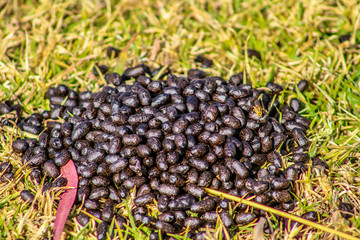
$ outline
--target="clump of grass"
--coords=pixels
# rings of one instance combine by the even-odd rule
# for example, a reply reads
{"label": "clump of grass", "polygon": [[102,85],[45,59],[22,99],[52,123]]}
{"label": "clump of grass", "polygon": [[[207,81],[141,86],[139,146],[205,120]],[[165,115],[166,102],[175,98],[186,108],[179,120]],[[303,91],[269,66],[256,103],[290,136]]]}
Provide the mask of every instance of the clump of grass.
{"label": "clump of grass", "polygon": [[[167,64],[176,74],[185,74],[188,69],[200,66],[193,61],[198,54],[203,54],[214,60],[214,67],[206,70],[213,75],[220,75],[227,78],[238,72],[245,72],[247,81],[255,87],[261,87],[271,80],[291,90],[300,79],[305,78],[311,82],[310,90],[304,94],[289,92],[283,102],[292,97],[298,97],[305,106],[302,114],[313,120],[309,134],[312,144],[310,148],[311,157],[321,157],[331,168],[327,171],[310,167],[297,183],[298,204],[293,212],[296,216],[314,209],[322,216],[321,224],[359,237],[360,221],[358,217],[360,206],[359,149],[360,145],[359,122],[360,97],[359,88],[360,50],[359,46],[360,4],[356,1],[282,1],[272,0],[262,1],[252,0],[241,2],[175,0],[165,1],[100,1],[96,0],[82,1],[70,0],[41,2],[20,0],[16,2],[0,1],[0,54],[0,101],[9,99],[22,105],[24,117],[42,108],[48,111],[48,101],[42,97],[48,87],[59,84],[66,84],[77,90],[98,89],[104,81],[91,75],[91,68],[97,64],[107,64],[111,69],[120,73],[127,67],[142,63],[155,67]],[[10,183],[0,183],[0,239],[14,239],[20,237],[27,239],[40,239],[51,234],[59,192],[45,195],[41,194],[41,186],[29,180],[29,167],[22,165],[20,157],[11,152],[11,144],[21,133],[0,127],[0,161],[9,161],[15,166],[15,177]],[[95,218],[86,226],[82,228],[74,217],[79,210],[73,209],[67,222],[66,233],[69,239],[96,239]],[[323,239],[330,236],[305,226],[298,228],[289,228],[283,232],[274,224],[271,238],[294,238],[299,233],[306,239]],[[122,231],[113,222],[112,230],[122,233],[114,239],[126,239],[131,236],[137,239],[145,239],[149,229],[130,225]],[[354,205],[355,215],[348,220],[342,218],[337,206],[342,200]],[[38,204],[37,208],[21,201],[19,194],[24,188],[35,194]],[[238,228],[235,238],[251,239],[254,224]],[[123,50],[118,58],[107,59],[104,50],[109,46],[115,46]],[[260,52],[261,60],[241,54],[244,49],[255,49]],[[221,240],[224,229],[220,222],[215,230],[208,235]],[[351,34],[350,40],[340,43],[338,39],[341,34]]]}

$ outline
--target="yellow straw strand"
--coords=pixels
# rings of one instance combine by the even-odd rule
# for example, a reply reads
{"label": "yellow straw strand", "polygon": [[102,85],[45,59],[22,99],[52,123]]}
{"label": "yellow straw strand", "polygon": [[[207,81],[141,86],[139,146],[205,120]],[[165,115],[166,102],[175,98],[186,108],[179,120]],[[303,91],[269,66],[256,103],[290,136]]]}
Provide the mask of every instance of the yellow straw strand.
{"label": "yellow straw strand", "polygon": [[326,232],[337,235],[337,236],[351,240],[360,240],[360,238],[355,237],[350,235],[343,232],[338,231],[334,229],[329,228],[322,225],[305,219],[285,212],[280,210],[275,209],[268,206],[257,203],[244,199],[228,194],[212,189],[208,188],[204,188],[208,193],[234,201],[245,204],[252,207],[266,211],[270,213],[275,214],[282,217],[287,218],[294,221],[316,228],[324,232]]}

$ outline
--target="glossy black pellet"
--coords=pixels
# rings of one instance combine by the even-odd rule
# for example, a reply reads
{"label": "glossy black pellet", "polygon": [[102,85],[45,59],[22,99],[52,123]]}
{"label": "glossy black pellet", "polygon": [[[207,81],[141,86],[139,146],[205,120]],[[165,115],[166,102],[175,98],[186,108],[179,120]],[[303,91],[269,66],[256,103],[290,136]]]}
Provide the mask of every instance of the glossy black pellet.
{"label": "glossy black pellet", "polygon": [[190,209],[190,206],[196,201],[194,197],[194,196],[187,194],[178,197],[173,200],[172,200],[168,203],[168,207],[172,210],[185,210]]}
{"label": "glossy black pellet", "polygon": [[171,223],[175,221],[175,217],[174,214],[170,213],[163,213],[159,215],[158,218],[161,221],[168,222],[166,223]]}
{"label": "glossy black pellet", "polygon": [[44,174],[45,174],[50,177],[53,178],[55,178],[59,176],[60,175],[60,171],[58,167],[57,167],[53,161],[48,161],[43,164],[43,170]]}
{"label": "glossy black pellet", "polygon": [[184,220],[184,225],[185,227],[189,227],[191,229],[198,229],[200,226],[202,222],[200,221],[202,220],[196,217],[189,217]]}
{"label": "glossy black pellet", "polygon": [[301,217],[306,219],[310,221],[317,222],[318,222],[318,213],[314,211],[309,211],[309,212],[302,214]]}
{"label": "glossy black pellet", "polygon": [[30,159],[30,164],[35,165],[40,165],[46,162],[47,161],[47,157],[45,153],[44,152],[40,152],[40,153],[33,155]]}
{"label": "glossy black pellet", "polygon": [[239,161],[233,161],[232,164],[232,169],[240,178],[245,179],[249,176],[249,172],[247,168],[244,165],[244,164]]}
{"label": "glossy black pellet", "polygon": [[11,173],[13,169],[13,165],[9,162],[4,162],[0,164],[0,173],[6,174],[7,173]]}
{"label": "glossy black pellet", "polygon": [[[297,85],[297,86],[300,91],[300,92],[304,92],[308,87],[309,86],[309,82],[306,80],[304,79],[300,81]],[[293,90],[296,91],[296,88]]]}
{"label": "glossy black pellet", "polygon": [[119,55],[121,51],[118,49],[114,47],[111,46],[106,49],[106,53],[107,57],[112,58],[117,58]]}
{"label": "glossy black pellet", "polygon": [[252,222],[256,219],[256,215],[253,213],[240,213],[236,215],[235,219],[236,223],[241,224],[239,225],[244,225],[248,224]]}
{"label": "glossy black pellet", "polygon": [[272,197],[273,197],[275,201],[280,202],[289,202],[291,200],[291,196],[289,192],[285,191],[273,191],[272,193]]}
{"label": "glossy black pellet", "polygon": [[67,179],[63,177],[60,177],[58,178],[53,182],[52,187],[55,188],[62,187],[66,186],[68,181]]}
{"label": "glossy black pellet", "polygon": [[104,221],[100,223],[97,229],[97,236],[98,240],[103,240],[107,238],[107,234],[109,226],[110,225],[106,222]]}
{"label": "glossy black pellet", "polygon": [[305,133],[300,129],[296,128],[292,130],[292,134],[297,143],[301,146],[307,146],[309,143],[308,139],[306,138]]}
{"label": "glossy black pellet", "polygon": [[87,134],[91,128],[91,123],[87,121],[83,121],[85,122],[80,123],[74,127],[74,128],[71,135],[73,141],[75,141],[81,138]]}
{"label": "glossy black pellet", "polygon": [[101,215],[101,219],[105,221],[106,222],[110,223],[112,220],[114,216],[114,203],[111,199],[107,199],[104,204],[103,210]]}
{"label": "glossy black pellet", "polygon": [[205,190],[203,188],[190,184],[186,184],[185,188],[184,190],[188,193],[194,196],[195,197],[200,198],[205,196],[206,194]]}
{"label": "glossy black pellet", "polygon": [[195,62],[201,63],[201,67],[206,68],[208,68],[212,66],[213,65],[213,61],[212,60],[205,57],[201,55],[200,55],[195,58]]}
{"label": "glossy black pellet", "polygon": [[81,226],[85,226],[90,220],[90,217],[87,215],[81,212],[76,218],[78,222],[79,222]]}
{"label": "glossy black pellet", "polygon": [[171,196],[177,196],[179,192],[179,188],[173,185],[167,184],[161,184],[158,189],[159,193],[164,195]]}
{"label": "glossy black pellet", "polygon": [[352,217],[353,215],[354,217],[354,209],[353,205],[352,205],[348,203],[343,202],[339,204],[339,210],[342,212],[340,212],[342,217],[346,219],[348,219]]}
{"label": "glossy black pellet", "polygon": [[71,159],[71,155],[69,151],[65,150],[63,150],[59,152],[56,156],[54,160],[54,162],[57,166],[61,167],[66,165],[70,160]]}
{"label": "glossy black pellet", "polygon": [[278,152],[274,151],[271,152],[266,155],[268,161],[278,168],[281,168],[282,166],[282,160],[281,156]]}
{"label": "glossy black pellet", "polygon": [[205,212],[202,216],[202,219],[206,221],[207,222],[216,223],[217,219],[218,219],[218,215],[216,211],[207,211],[209,212]]}
{"label": "glossy black pellet", "polygon": [[265,192],[269,189],[269,185],[268,182],[263,181],[259,181],[255,183],[253,187],[253,192],[258,195],[259,195]]}
{"label": "glossy black pellet", "polygon": [[21,191],[20,195],[21,199],[25,202],[27,202],[31,204],[34,200],[34,195],[27,190],[22,190],[24,191]]}
{"label": "glossy black pellet", "polygon": [[15,139],[17,140],[13,141],[12,146],[13,151],[19,153],[24,153],[29,147],[29,145],[25,139]]}
{"label": "glossy black pellet", "polygon": [[137,66],[130,68],[128,68],[124,71],[123,76],[126,78],[124,79],[136,78],[142,75],[145,75],[145,73],[149,73],[150,75],[150,69],[145,65],[137,65]]}
{"label": "glossy black pellet", "polygon": [[201,173],[198,180],[198,186],[203,187],[208,187],[212,182],[213,178],[213,174],[209,171],[204,171],[206,172]]}
{"label": "glossy black pellet", "polygon": [[283,87],[279,85],[272,82],[268,82],[266,85],[266,87],[270,88],[271,90],[272,91],[277,94],[279,94],[283,91]]}
{"label": "glossy black pellet", "polygon": [[175,233],[176,231],[176,229],[169,223],[167,223],[163,221],[156,221],[155,226],[156,229],[160,230],[165,233]]}
{"label": "glossy black pellet", "polygon": [[94,176],[91,180],[92,185],[96,187],[104,187],[110,184],[110,180],[107,178],[103,176]]}
{"label": "glossy black pellet", "polygon": [[144,195],[143,195],[136,198],[134,200],[135,205],[140,206],[146,206],[144,205],[149,204],[153,202],[153,200],[155,197],[153,193],[149,193]]}
{"label": "glossy black pellet", "polygon": [[216,202],[212,198],[208,198],[198,202],[191,205],[190,210],[191,212],[198,213],[204,213],[213,210],[215,207]]}
{"label": "glossy black pellet", "polygon": [[77,200],[78,202],[82,202],[82,200],[87,198],[89,196],[90,192],[90,188],[87,186],[83,186],[79,188],[77,192]]}
{"label": "glossy black pellet", "polygon": [[109,192],[108,188],[104,187],[100,187],[98,188],[97,188],[92,191],[91,192],[89,196],[89,199],[94,200],[101,200],[99,199],[104,198],[108,197],[109,193]]}
{"label": "glossy black pellet", "polygon": [[133,177],[124,181],[123,186],[127,189],[132,189],[135,185],[138,188],[143,185],[146,181],[146,179],[142,177]]}
{"label": "glossy black pellet", "polygon": [[[260,60],[261,60],[261,56],[260,52],[256,51],[258,50],[251,49],[247,49],[246,52],[247,50],[247,54],[249,58],[251,58],[255,57],[259,59]],[[245,55],[245,50],[244,50],[243,49],[242,54]]]}
{"label": "glossy black pellet", "polygon": [[93,70],[93,74],[96,76],[98,76],[101,74],[99,73],[104,74],[108,71],[108,67],[105,65],[96,65],[98,66],[94,66]]}
{"label": "glossy black pellet", "polygon": [[97,200],[87,199],[86,199],[84,203],[84,207],[88,210],[96,210],[100,208],[100,204]]}
{"label": "glossy black pellet", "polygon": [[227,210],[222,210],[219,214],[220,218],[222,221],[225,227],[229,228],[230,227],[233,225],[233,220],[229,213],[230,212],[225,211]]}
{"label": "glossy black pellet", "polygon": [[199,69],[190,69],[188,72],[188,77],[191,78],[204,78],[206,77],[206,73],[203,71]]}
{"label": "glossy black pellet", "polygon": [[12,172],[10,173],[8,173],[2,174],[1,179],[0,177],[1,182],[9,182],[13,179],[14,175],[14,173]]}

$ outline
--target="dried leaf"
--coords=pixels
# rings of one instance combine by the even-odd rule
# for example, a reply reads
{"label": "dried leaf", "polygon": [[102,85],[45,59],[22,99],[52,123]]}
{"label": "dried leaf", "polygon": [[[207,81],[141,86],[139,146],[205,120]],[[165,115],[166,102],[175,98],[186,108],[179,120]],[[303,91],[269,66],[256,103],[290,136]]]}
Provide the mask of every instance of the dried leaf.
{"label": "dried leaf", "polygon": [[68,180],[67,187],[69,187],[61,196],[57,213],[54,225],[54,240],[60,240],[67,219],[70,211],[74,203],[77,194],[78,178],[77,172],[74,164],[71,159],[66,165],[61,168],[62,176]]}

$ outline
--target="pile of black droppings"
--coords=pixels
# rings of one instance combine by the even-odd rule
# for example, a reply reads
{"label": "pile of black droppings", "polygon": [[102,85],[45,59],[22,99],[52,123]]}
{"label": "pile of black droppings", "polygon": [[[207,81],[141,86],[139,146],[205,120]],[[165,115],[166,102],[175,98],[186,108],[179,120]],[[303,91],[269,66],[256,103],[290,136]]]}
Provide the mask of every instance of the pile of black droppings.
{"label": "pile of black droppings", "polygon": [[[219,216],[227,229],[253,222],[266,213],[241,204],[234,208],[236,203],[208,195],[204,188],[211,188],[241,197],[253,197],[253,201],[290,212],[294,207],[294,183],[310,161],[306,131],[311,124],[310,120],[300,115],[301,103],[297,98],[290,99],[289,106],[279,104],[277,96],[283,92],[283,87],[272,82],[267,83],[268,90],[253,89],[251,85],[243,84],[243,74],[237,74],[227,80],[217,76],[209,77],[203,70],[189,69],[187,77],[173,75],[168,68],[161,67],[152,71],[147,65],[140,65],[126,69],[122,75],[114,72],[107,73],[109,69],[104,64],[93,68],[93,75],[103,74],[109,85],[103,86],[100,92],[77,92],[63,85],[48,89],[45,96],[50,102],[51,110],[33,114],[22,120],[18,105],[12,106],[10,102],[0,103],[0,116],[16,110],[16,117],[3,119],[1,124],[8,125],[17,124],[21,130],[40,135],[38,139],[17,139],[12,145],[14,152],[22,154],[23,164],[28,163],[32,169],[31,178],[39,182],[46,175],[43,192],[66,185],[67,180],[60,175],[60,168],[73,159],[79,176],[79,185],[76,205],[83,203],[87,212],[104,221],[98,225],[98,239],[105,239],[109,225],[114,218],[122,229],[129,220],[117,213],[113,206],[123,201],[132,189],[136,188],[136,198],[131,212],[136,224],[142,224],[154,230],[149,239],[159,239],[158,229],[162,234],[183,232],[189,226],[188,238],[203,239],[204,228],[214,228]],[[0,165],[1,181],[9,181],[13,178],[12,165],[6,161]],[[148,205],[155,202],[160,213],[156,218],[149,215]],[[308,86],[308,81],[302,79],[293,90],[303,92]],[[202,56],[195,59],[205,67],[210,67],[214,62]],[[35,197],[25,189],[21,194],[22,200],[32,202]],[[86,225],[90,218],[82,213],[76,217],[80,225]],[[116,49],[109,48],[106,53],[112,57],[120,55]],[[307,219],[317,221],[317,213],[309,211]],[[288,157],[288,167],[284,167],[283,155]],[[167,80],[153,81],[154,77]],[[64,119],[63,123],[53,120]],[[349,207],[342,204],[342,210]],[[264,232],[270,230],[268,224]]]}

